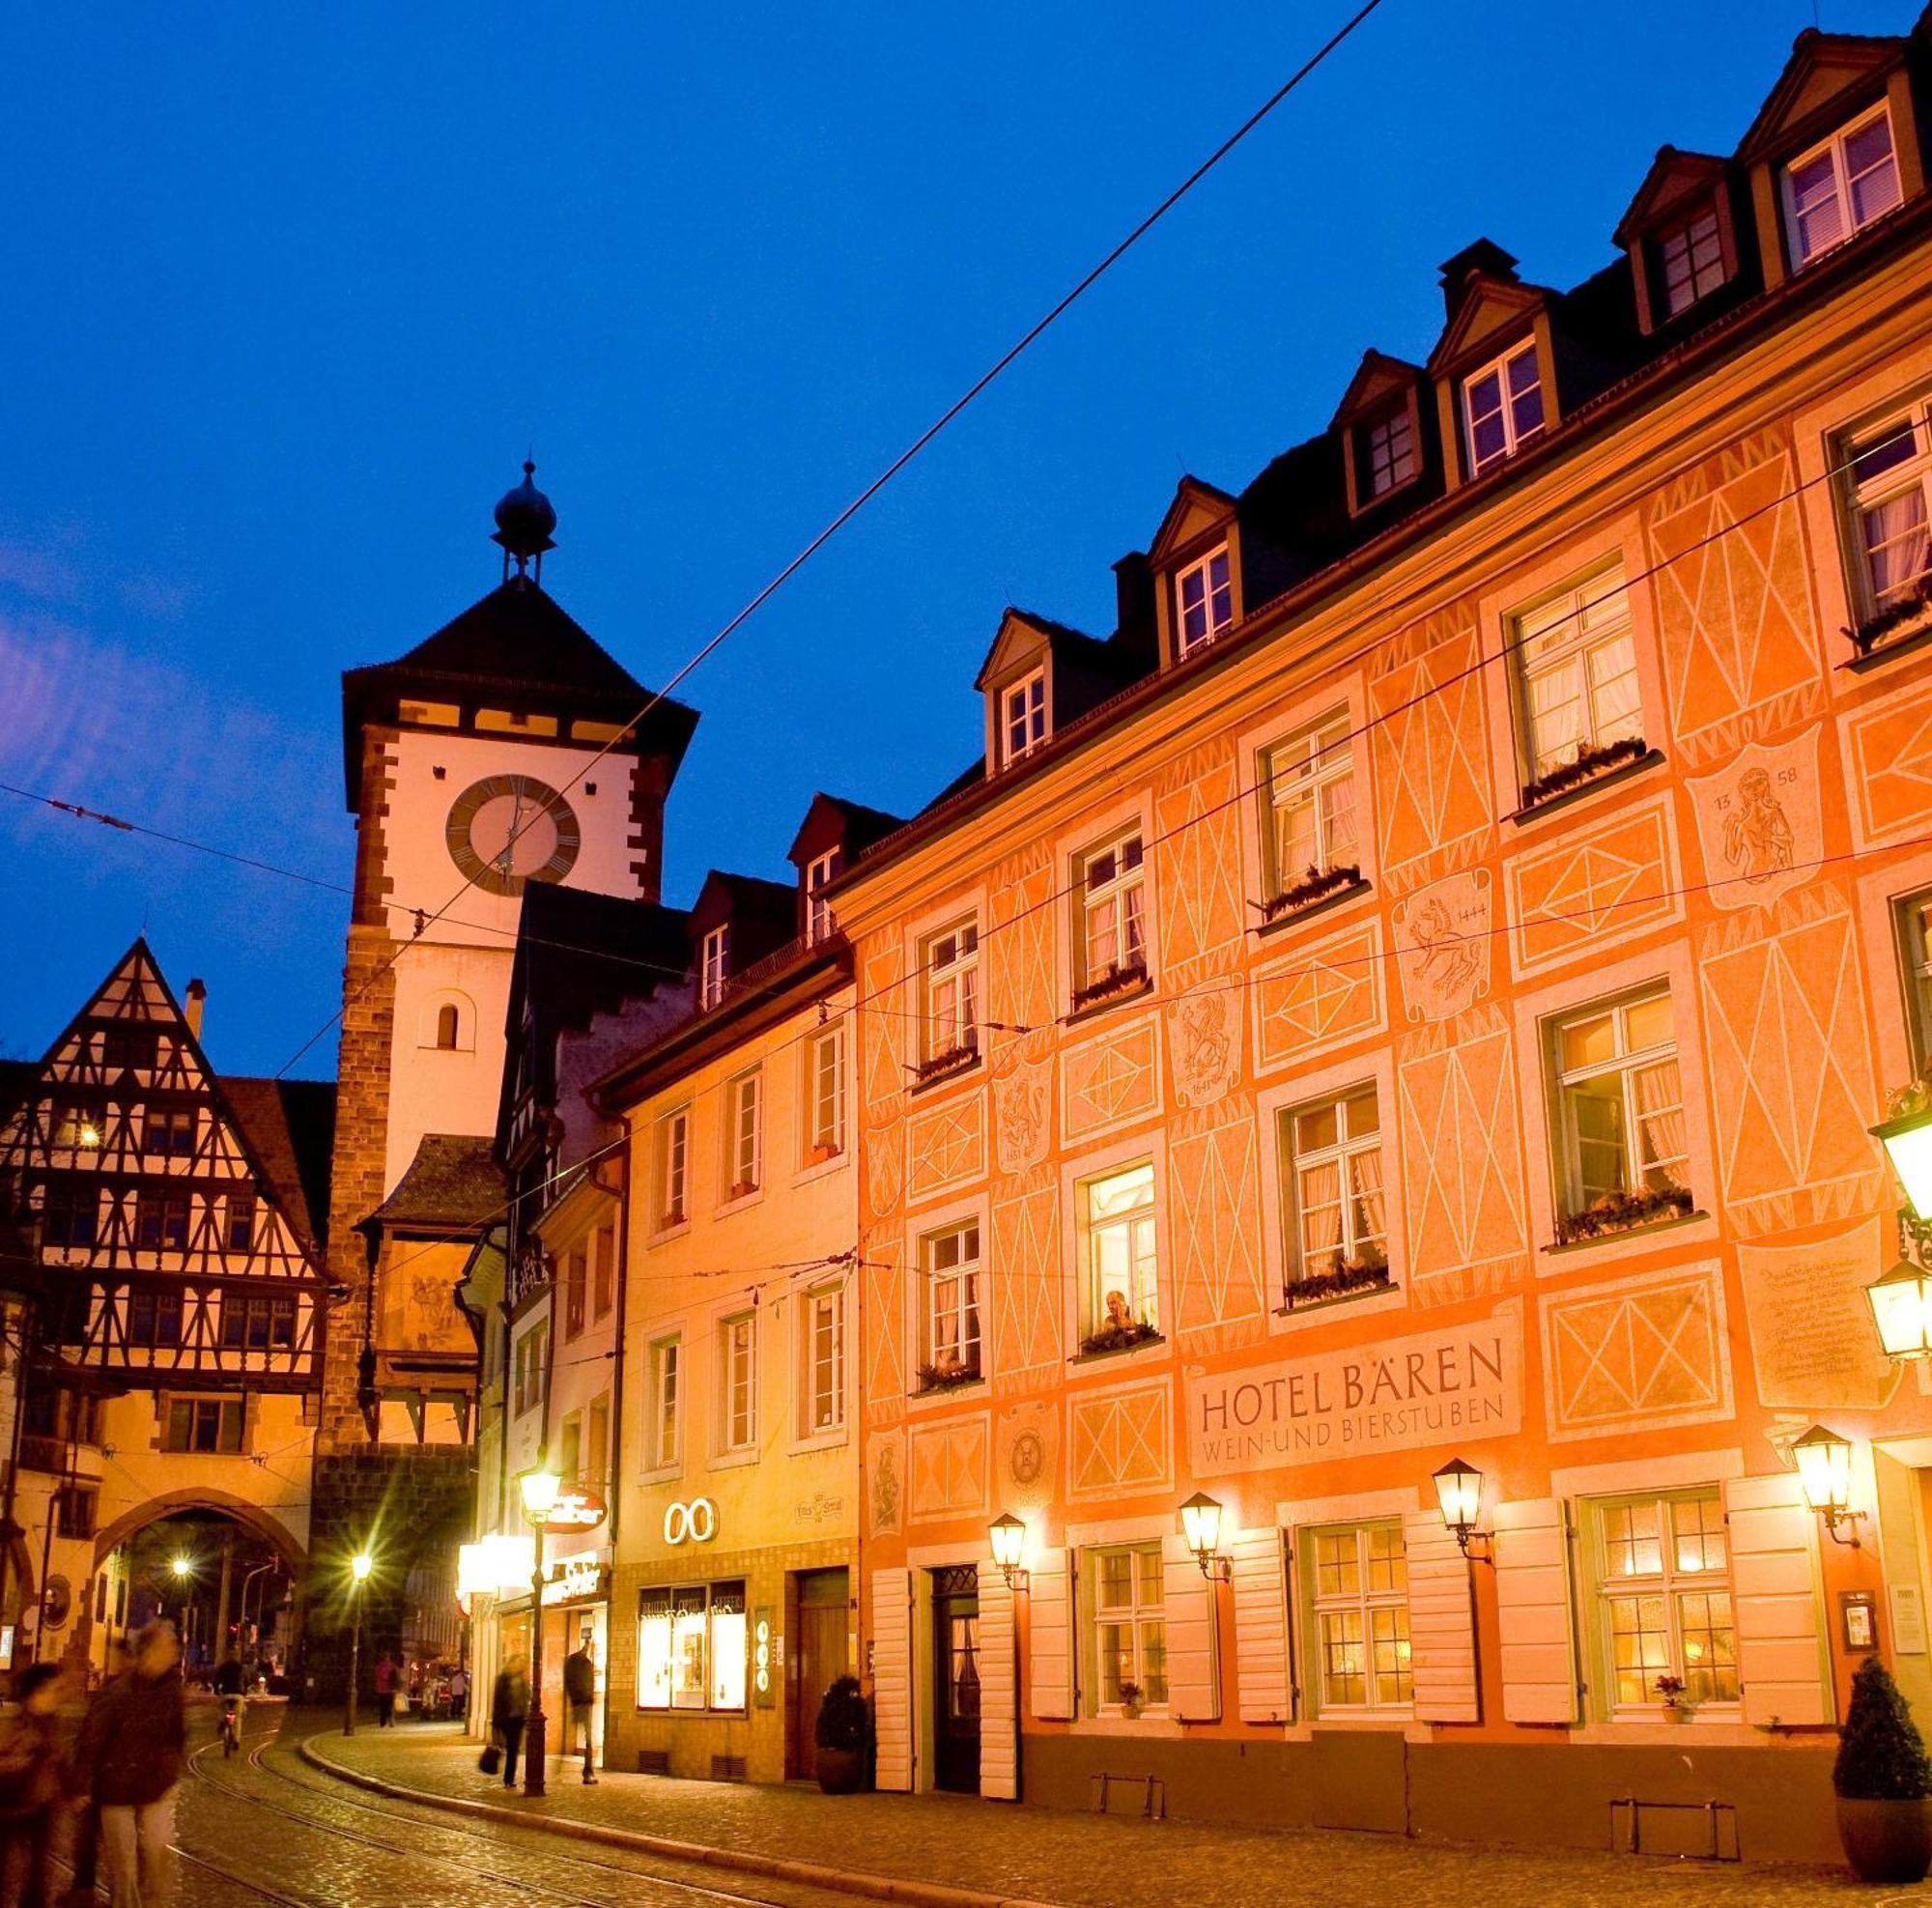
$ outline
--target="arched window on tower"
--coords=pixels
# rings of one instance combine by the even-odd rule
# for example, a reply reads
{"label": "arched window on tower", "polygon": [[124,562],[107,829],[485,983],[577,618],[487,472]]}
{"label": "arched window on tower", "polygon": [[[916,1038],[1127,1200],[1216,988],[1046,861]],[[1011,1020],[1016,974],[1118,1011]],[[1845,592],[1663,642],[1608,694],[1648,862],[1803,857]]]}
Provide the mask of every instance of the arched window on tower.
{"label": "arched window on tower", "polygon": [[421,1004],[417,1021],[417,1043],[421,1048],[445,1052],[469,1052],[474,1048],[477,1018],[475,1004],[469,995],[455,988],[439,988]]}
{"label": "arched window on tower", "polygon": [[445,1050],[455,1050],[459,1045],[460,1013],[455,1004],[445,1002],[438,1008],[436,1038],[436,1047]]}

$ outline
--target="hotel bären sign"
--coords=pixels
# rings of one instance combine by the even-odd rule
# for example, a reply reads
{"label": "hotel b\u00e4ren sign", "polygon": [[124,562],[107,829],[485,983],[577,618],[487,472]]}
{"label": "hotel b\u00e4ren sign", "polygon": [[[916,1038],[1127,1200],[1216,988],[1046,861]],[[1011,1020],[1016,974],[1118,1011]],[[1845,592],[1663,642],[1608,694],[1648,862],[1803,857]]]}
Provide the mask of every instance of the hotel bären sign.
{"label": "hotel b\u00e4ren sign", "polygon": [[1520,1430],[1522,1387],[1520,1311],[1513,1305],[1487,1319],[1435,1331],[1241,1371],[1192,1377],[1188,1391],[1190,1456],[1196,1476],[1276,1468],[1516,1434]]}

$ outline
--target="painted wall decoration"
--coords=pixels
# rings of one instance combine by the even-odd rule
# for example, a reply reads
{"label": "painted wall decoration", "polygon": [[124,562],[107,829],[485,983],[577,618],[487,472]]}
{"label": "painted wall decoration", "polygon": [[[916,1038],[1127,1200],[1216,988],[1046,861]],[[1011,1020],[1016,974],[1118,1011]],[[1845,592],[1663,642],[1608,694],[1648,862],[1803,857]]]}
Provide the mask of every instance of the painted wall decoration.
{"label": "painted wall decoration", "polygon": [[1039,1043],[1041,1057],[1015,1059],[992,1086],[996,1158],[1000,1172],[1017,1174],[1043,1161],[1051,1145],[1054,1070],[1050,1048],[1043,1039]]}
{"label": "painted wall decoration", "polygon": [[1770,918],[1755,913],[1735,918],[1700,937],[1699,972],[1705,1006],[1705,1040],[1722,1195],[1741,1231],[1767,1233],[1833,1218],[1885,1204],[1885,1174],[1867,1129],[1878,1102],[1853,914],[1837,889],[1827,886],[1791,896]]}
{"label": "painted wall decoration", "polygon": [[1496,1290],[1530,1274],[1531,1262],[1526,1225],[1513,1036],[1496,1008],[1480,1008],[1456,1022],[1409,1035],[1397,1043],[1397,1072],[1407,1236],[1404,1266],[1414,1304],[1438,1304]]}
{"label": "painted wall decoration", "polygon": [[1001,864],[991,878],[988,905],[988,930],[981,940],[981,956],[986,971],[986,1018],[1011,1026],[1050,1026],[1056,1017],[1053,927],[1058,910],[1054,869],[1043,843],[1021,856]]}
{"label": "painted wall decoration", "polygon": [[1058,1366],[1064,1357],[1063,1291],[1059,1233],[1061,1202],[1057,1178],[1048,1169],[996,1195],[991,1205],[990,1281],[993,1371],[996,1381],[1031,1368]]}
{"label": "painted wall decoration", "polygon": [[878,1003],[879,1011],[867,1011],[862,1006],[857,1016],[862,1033],[863,1089],[867,1107],[874,1118],[889,1117],[902,1099],[907,1082],[905,1033],[914,1024],[907,1016],[915,1011],[914,988],[905,982],[905,963],[899,949],[890,948],[870,953],[861,965],[859,996],[862,1001]]}
{"label": "painted wall decoration", "polygon": [[1489,994],[1492,958],[1491,873],[1486,868],[1456,872],[1411,894],[1394,908],[1394,936],[1407,1019],[1437,1023],[1464,1011]]}
{"label": "painted wall decoration", "polygon": [[1253,1000],[1256,1072],[1264,1073],[1381,1029],[1385,1022],[1380,922],[1375,918],[1283,956],[1255,974],[1249,992]]}
{"label": "painted wall decoration", "polygon": [[985,1412],[963,1418],[951,1418],[935,1424],[914,1424],[910,1434],[910,1469],[909,1515],[913,1521],[985,1513],[989,1502],[990,1424]]}
{"label": "painted wall decoration", "polygon": [[1683,917],[1667,794],[1635,808],[1612,810],[1595,828],[1515,859],[1509,869],[1515,928],[1512,940],[1515,972],[1520,976],[1577,958],[1596,958],[1605,947]]}
{"label": "painted wall decoration", "polygon": [[902,1528],[903,1474],[903,1433],[897,1430],[872,1434],[867,1440],[867,1466],[869,1484],[869,1523],[874,1535],[896,1532]]}
{"label": "painted wall decoration", "polygon": [[1057,1489],[1060,1436],[1056,1402],[1050,1399],[1031,1399],[1000,1413],[996,1430],[997,1496],[1006,1508],[1019,1515],[1037,1511],[1052,1502]]}
{"label": "painted wall decoration", "polygon": [[1713,1263],[1659,1273],[1640,1274],[1546,1295],[1541,1301],[1548,1426],[1552,1440],[1571,1440],[1731,1418],[1734,1410],[1721,1267]]}
{"label": "painted wall decoration", "polygon": [[1071,1392],[1067,1400],[1068,1498],[1081,1501],[1164,1488],[1172,1483],[1173,1464],[1170,1381],[1165,1377],[1102,1390]]}
{"label": "painted wall decoration", "polygon": [[1153,949],[1160,972],[1172,985],[1199,980],[1203,966],[1225,965],[1242,941],[1247,922],[1239,828],[1240,773],[1232,750],[1222,742],[1188,752],[1170,767],[1155,789],[1151,852],[1156,880],[1160,933]]}
{"label": "painted wall decoration", "polygon": [[867,1206],[876,1219],[888,1219],[898,1210],[904,1182],[904,1125],[898,1119],[879,1123],[873,1129],[865,1153]]}
{"label": "painted wall decoration", "polygon": [[1432,1445],[1512,1436],[1520,1430],[1523,1388],[1520,1300],[1507,1301],[1486,1319],[1350,1349],[1278,1360],[1235,1373],[1190,1374],[1185,1386],[1191,1469],[1201,1477],[1320,1464]]}
{"label": "painted wall decoration", "polygon": [[1102,1033],[1062,1051],[1062,1138],[1068,1144],[1092,1138],[1157,1112],[1161,1103],[1159,1016],[1145,1011],[1131,1020],[1110,1025]]}
{"label": "painted wall decoration", "polygon": [[1678,750],[1692,763],[1708,761],[1757,735],[1775,732],[1821,706],[1824,691],[1796,473],[1787,431],[1781,428],[1739,441],[1654,496],[1644,513],[1672,726]]}
{"label": "painted wall decoration", "polygon": [[908,1146],[907,1186],[913,1200],[926,1199],[951,1186],[978,1179],[984,1174],[986,1162],[985,1130],[986,1094],[977,1087],[961,1095],[952,1096],[938,1104],[916,1110],[907,1121]]}
{"label": "painted wall decoration", "polygon": [[1220,1101],[1238,1078],[1242,1017],[1238,976],[1206,980],[1168,1006],[1168,1043],[1176,1092],[1183,1107],[1208,1107]]}
{"label": "painted wall decoration", "polygon": [[[866,1333],[866,1399],[868,1415],[876,1420],[898,1414],[910,1377],[903,1354],[906,1349],[901,1331],[872,1331]],[[863,1264],[868,1316],[878,1320],[903,1317],[905,1246],[894,1232],[878,1228],[866,1239]]]}
{"label": "painted wall decoration", "polygon": [[409,1272],[382,1277],[379,1344],[388,1351],[474,1352],[474,1330],[456,1303],[455,1284],[445,1268],[432,1267],[426,1271],[419,1266]]}
{"label": "painted wall decoration", "polygon": [[1775,747],[1752,743],[1715,775],[1688,780],[1711,905],[1728,910],[1769,906],[1795,886],[1815,877],[1824,849],[1818,765],[1819,729],[1815,727]]}
{"label": "painted wall decoration", "polygon": [[1268,1308],[1259,1178],[1260,1160],[1253,1108],[1244,1096],[1233,1105],[1234,1118],[1206,1127],[1190,1121],[1188,1130],[1170,1133],[1167,1181],[1173,1212],[1175,1326],[1183,1335],[1245,1320],[1260,1325]]}
{"label": "painted wall decoration", "polygon": [[1932,701],[1918,684],[1843,717],[1850,798],[1861,835],[1867,842],[1920,836],[1932,829]]}
{"label": "painted wall decoration", "polygon": [[1877,1410],[1889,1403],[1900,1376],[1880,1348],[1862,1289],[1884,1268],[1887,1222],[1873,1215],[1805,1243],[1739,1244],[1740,1275],[1760,1403],[1770,1409],[1785,1409],[1810,1415],[1828,1410]]}

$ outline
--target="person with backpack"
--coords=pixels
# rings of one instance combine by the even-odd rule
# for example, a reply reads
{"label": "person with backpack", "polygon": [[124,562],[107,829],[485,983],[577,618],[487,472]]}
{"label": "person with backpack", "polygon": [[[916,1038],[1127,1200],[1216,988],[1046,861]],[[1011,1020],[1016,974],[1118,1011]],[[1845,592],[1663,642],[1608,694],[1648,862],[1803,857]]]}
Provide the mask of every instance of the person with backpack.
{"label": "person with backpack", "polygon": [[509,1657],[495,1682],[491,1716],[493,1731],[502,1750],[502,1780],[506,1787],[515,1787],[518,1756],[529,1705],[529,1684],[524,1657],[520,1654]]}
{"label": "person with backpack", "polygon": [[168,1908],[175,1894],[171,1844],[185,1736],[180,1648],[172,1623],[157,1619],[139,1634],[128,1671],[102,1688],[86,1719],[74,1759],[79,1780],[99,1808],[113,1908]]}
{"label": "person with backpack", "polygon": [[37,1662],[21,1672],[14,1705],[0,1717],[0,1877],[7,1898],[24,1908],[44,1908],[48,1900],[50,1846],[63,1799],[59,1717],[65,1677],[57,1665]]}

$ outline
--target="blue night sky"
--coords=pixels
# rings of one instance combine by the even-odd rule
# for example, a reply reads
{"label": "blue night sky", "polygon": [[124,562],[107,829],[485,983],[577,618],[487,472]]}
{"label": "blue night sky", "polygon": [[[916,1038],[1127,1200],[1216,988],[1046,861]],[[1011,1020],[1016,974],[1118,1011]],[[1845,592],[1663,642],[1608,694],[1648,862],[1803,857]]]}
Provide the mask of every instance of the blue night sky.
{"label": "blue night sky", "polygon": [[[339,767],[339,670],[400,654],[497,580],[488,512],[531,445],[561,523],[545,584],[640,679],[661,683],[866,481],[1341,22],[1348,0],[1235,0],[1204,16],[1137,1],[1086,8],[996,4],[974,8],[43,7],[13,14],[0,83],[0,163],[10,184],[0,543],[0,778],[342,883],[353,852]],[[667,899],[690,900],[709,865],[783,875],[782,854],[814,786],[909,812],[978,751],[973,673],[1009,599],[1103,634],[1112,627],[1112,559],[1151,538],[1183,468],[1231,489],[1326,420],[1365,346],[1421,359],[1440,327],[1435,265],[1479,233],[1508,245],[1529,280],[1569,286],[1610,258],[1609,235],[1659,143],[1729,151],[1774,81],[1812,0],[1624,0],[1618,7],[1392,1],[896,484],[679,691],[704,714],[668,813]],[[207,977],[212,1052],[231,1071],[273,1071],[338,1003],[343,898],[0,799],[9,868],[0,1052],[37,1056],[143,922],[173,982]],[[1904,32],[1915,0],[1823,0],[1828,30]],[[332,1032],[295,1070],[332,1068]]]}

